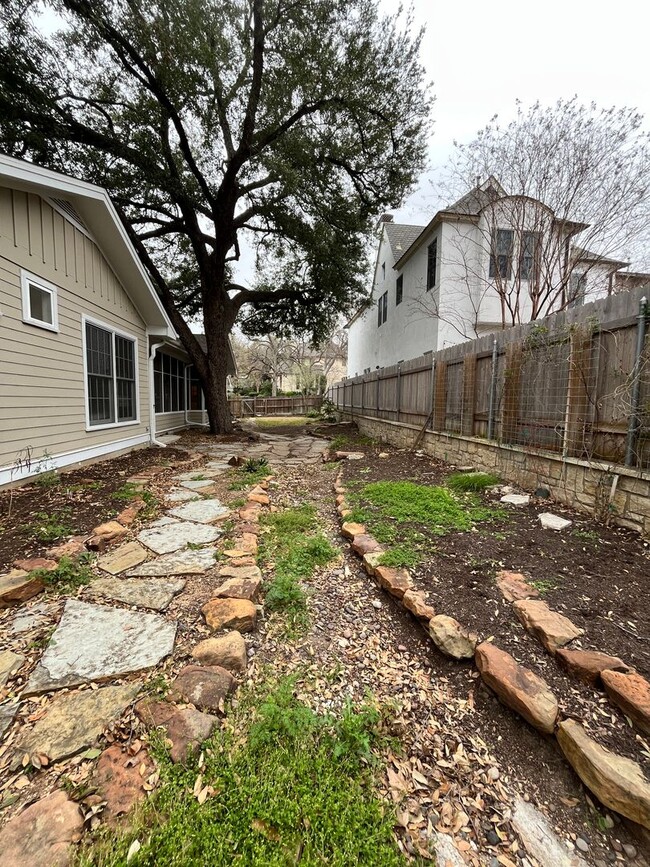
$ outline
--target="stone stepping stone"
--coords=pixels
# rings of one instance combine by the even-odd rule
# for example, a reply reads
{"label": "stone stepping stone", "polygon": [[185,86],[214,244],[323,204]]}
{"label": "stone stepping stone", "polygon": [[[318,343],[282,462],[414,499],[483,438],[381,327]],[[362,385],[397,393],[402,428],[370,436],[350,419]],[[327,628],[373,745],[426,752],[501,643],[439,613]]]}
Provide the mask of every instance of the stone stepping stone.
{"label": "stone stepping stone", "polygon": [[72,845],[81,839],[84,821],[77,803],[69,799],[64,791],[58,790],[28,807],[9,821],[0,832],[0,850],[3,856],[3,863],[17,867],[68,867],[72,854]]}
{"label": "stone stepping stone", "polygon": [[148,556],[148,552],[142,545],[135,541],[131,541],[122,545],[108,554],[99,558],[97,565],[104,571],[112,575],[116,575],[143,562]]}
{"label": "stone stepping stone", "polygon": [[639,764],[629,758],[617,755],[603,747],[588,735],[582,725],[573,720],[560,721],[557,732],[557,740],[565,756],[587,788],[591,790],[602,804],[645,828],[650,830],[650,784]]}
{"label": "stone stepping stone", "polygon": [[166,702],[144,699],[136,704],[135,711],[139,718],[149,727],[163,727],[167,738],[172,742],[170,756],[175,763],[183,763],[187,761],[188,756],[197,754],[201,745],[212,733],[218,721],[217,717],[192,708],[178,708]]}
{"label": "stone stepping stone", "polygon": [[4,687],[10,677],[16,674],[23,664],[25,657],[10,650],[0,651],[0,688]]}
{"label": "stone stepping stone", "polygon": [[231,672],[242,672],[246,670],[248,661],[246,643],[240,632],[234,630],[223,636],[208,638],[198,643],[192,650],[192,657],[199,663],[203,665],[217,665]]}
{"label": "stone stepping stone", "polygon": [[104,597],[130,605],[161,611],[166,610],[173,598],[183,590],[186,582],[182,579],[166,580],[159,578],[118,578],[114,577],[94,580],[86,591],[88,595]]}
{"label": "stone stepping stone", "polygon": [[91,604],[70,598],[66,603],[62,617],[38,665],[32,674],[22,695],[26,696],[144,670],[154,666],[173,651],[177,625],[159,616]]}
{"label": "stone stepping stone", "polygon": [[521,798],[516,798],[512,820],[512,825],[523,842],[527,852],[531,856],[539,863],[540,867],[588,867],[587,863],[576,851],[568,852],[566,846],[557,836],[545,816],[530,803],[525,801]]}
{"label": "stone stepping stone", "polygon": [[211,461],[206,464],[206,470],[225,472],[233,468],[226,462],[219,461]]}
{"label": "stone stepping stone", "polygon": [[202,612],[207,624],[214,632],[223,629],[236,630],[243,633],[252,631],[256,628],[257,612],[256,606],[248,600],[238,599],[214,599],[203,605]]}
{"label": "stone stepping stone", "polygon": [[165,497],[170,503],[181,503],[200,499],[199,495],[188,490],[179,488],[177,489],[172,489]]}
{"label": "stone stepping stone", "polygon": [[622,710],[625,715],[629,718],[637,729],[646,735],[650,734],[650,683],[635,671],[621,672],[605,670],[601,672],[601,678],[607,694],[611,702]]}
{"label": "stone stepping stone", "polygon": [[169,525],[153,526],[141,531],[137,539],[157,554],[167,554],[180,550],[190,544],[197,545],[207,545],[213,542],[221,535],[221,531],[214,527],[191,522],[173,521]]}
{"label": "stone stepping stone", "polygon": [[0,738],[2,738],[13,722],[20,703],[19,701],[8,701],[0,704]]}
{"label": "stone stepping stone", "polygon": [[44,589],[44,582],[39,578],[23,570],[14,569],[7,573],[0,575],[0,609],[11,607],[20,604],[38,594]]}
{"label": "stone stepping stone", "polygon": [[203,499],[198,501],[189,502],[170,510],[169,514],[174,517],[184,520],[204,524],[209,524],[229,514],[230,510],[217,499]]}
{"label": "stone stepping stone", "polygon": [[527,631],[538,639],[549,653],[553,654],[561,647],[583,634],[584,630],[577,628],[568,618],[550,609],[546,603],[540,600],[529,599],[514,601],[513,608],[517,617]]}
{"label": "stone stepping stone", "polygon": [[455,619],[445,615],[436,615],[429,622],[428,631],[435,645],[445,654],[455,659],[472,659],[478,642],[478,637],[467,630]]}
{"label": "stone stepping stone", "polygon": [[43,753],[51,762],[66,759],[95,744],[105,727],[113,720],[119,717],[140,691],[140,684],[127,684],[119,686],[109,686],[94,690],[90,689],[66,694],[55,697],[46,715],[37,721],[33,729],[23,735],[15,746],[18,762],[26,754]]}
{"label": "stone stepping stone", "polygon": [[219,570],[219,576],[223,578],[231,578],[241,580],[251,579],[261,581],[262,574],[259,568],[255,565],[247,566],[234,566],[231,564],[223,565]]}
{"label": "stone stepping stone", "polygon": [[14,618],[10,630],[12,636],[44,627],[49,624],[55,616],[59,605],[55,602],[38,602],[30,608],[19,611]]}
{"label": "stone stepping stone", "polygon": [[530,495],[510,494],[506,494],[500,498],[500,501],[504,503],[516,506],[526,506],[530,504]]}
{"label": "stone stepping stone", "polygon": [[174,476],[174,481],[183,482],[204,480],[208,479],[212,481],[215,478],[221,473],[217,470],[210,470],[206,468],[206,469],[191,471]]}
{"label": "stone stepping stone", "polygon": [[528,669],[517,663],[511,655],[487,642],[483,642],[476,648],[475,661],[483,680],[497,695],[502,702],[521,716],[532,726],[547,734],[553,734],[558,712],[558,704],[557,699],[544,680]]}
{"label": "stone stepping stone", "polygon": [[210,487],[214,484],[214,480],[210,479],[198,479],[196,480],[190,480],[181,482],[181,487],[185,488],[189,490],[199,490]]}
{"label": "stone stepping stone", "polygon": [[216,565],[214,548],[195,549],[189,549],[167,554],[142,564],[126,573],[129,577],[138,576],[163,577],[177,575],[202,574]]}
{"label": "stone stepping stone", "polygon": [[225,700],[236,688],[237,682],[230,672],[219,666],[207,666],[189,665],[181,670],[171,686],[169,697],[172,701],[192,703],[198,710],[217,711],[223,711],[223,704]]}
{"label": "stone stepping stone", "polygon": [[560,531],[565,529],[572,525],[572,521],[563,518],[552,513],[542,513],[538,516],[543,529],[550,529]]}
{"label": "stone stepping stone", "polygon": [[152,528],[165,527],[173,525],[178,523],[178,520],[172,517],[164,516],[148,524],[148,528]]}
{"label": "stone stepping stone", "polygon": [[146,750],[142,749],[133,757],[123,750],[122,745],[115,743],[102,753],[95,768],[92,781],[105,805],[102,811],[102,821],[115,826],[115,820],[131,811],[135,805],[147,796],[144,786],[149,776],[154,773],[155,767]]}

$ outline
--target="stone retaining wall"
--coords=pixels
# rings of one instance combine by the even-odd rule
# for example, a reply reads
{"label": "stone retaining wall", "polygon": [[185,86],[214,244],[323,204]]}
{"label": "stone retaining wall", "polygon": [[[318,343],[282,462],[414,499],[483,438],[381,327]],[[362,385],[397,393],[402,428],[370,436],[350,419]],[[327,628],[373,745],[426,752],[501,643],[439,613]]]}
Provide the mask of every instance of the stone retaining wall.
{"label": "stone retaining wall", "polygon": [[[478,470],[496,473],[505,480],[533,492],[539,487],[548,488],[552,498],[567,505],[601,518],[609,515],[611,520],[622,526],[636,530],[650,539],[650,473],[617,465],[562,457],[549,452],[538,451],[455,434],[426,431],[418,446],[434,457],[459,466],[470,464]],[[340,413],[345,420],[354,420],[363,434],[399,447],[412,448],[421,431],[420,427],[356,414]]]}

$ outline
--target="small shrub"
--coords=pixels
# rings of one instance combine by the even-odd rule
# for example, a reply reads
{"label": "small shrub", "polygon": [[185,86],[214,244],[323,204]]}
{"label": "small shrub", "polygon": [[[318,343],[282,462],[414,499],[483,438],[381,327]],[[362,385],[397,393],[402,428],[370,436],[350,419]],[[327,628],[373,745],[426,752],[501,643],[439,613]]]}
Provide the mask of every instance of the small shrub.
{"label": "small shrub", "polygon": [[45,584],[59,592],[67,592],[73,589],[89,584],[93,577],[93,573],[89,565],[94,557],[89,553],[80,554],[78,559],[63,556],[54,570],[35,570],[30,574],[40,578]]}
{"label": "small shrub", "polygon": [[[408,568],[416,566],[422,560],[422,556],[418,551],[407,545],[396,545],[388,551],[381,555],[378,561],[378,565],[394,568]],[[431,553],[430,547],[428,552]]]}
{"label": "small shrub", "polygon": [[473,473],[456,473],[449,476],[446,481],[446,486],[457,492],[479,492],[501,483],[499,477],[492,474],[479,472]]}
{"label": "small shrub", "polygon": [[242,467],[243,472],[250,473],[257,473],[263,470],[268,471],[268,462],[266,458],[262,457],[258,458],[249,458]]}
{"label": "small shrub", "polygon": [[35,478],[33,484],[44,489],[48,489],[61,484],[61,480],[55,470],[51,469],[41,473]]}

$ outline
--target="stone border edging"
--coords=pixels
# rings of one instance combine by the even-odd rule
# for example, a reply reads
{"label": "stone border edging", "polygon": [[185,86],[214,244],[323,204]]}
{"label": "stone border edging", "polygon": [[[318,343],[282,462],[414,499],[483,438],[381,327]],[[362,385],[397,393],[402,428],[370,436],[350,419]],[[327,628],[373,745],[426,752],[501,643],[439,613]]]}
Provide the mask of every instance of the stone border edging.
{"label": "stone border edging", "polygon": [[[606,806],[650,831],[650,784],[637,762],[607,750],[590,737],[583,726],[575,720],[562,718],[556,697],[546,682],[491,642],[482,642],[453,618],[439,614],[427,604],[424,591],[414,591],[408,570],[381,566],[378,561],[385,550],[367,531],[363,525],[344,521],[351,512],[345,496],[341,469],[335,479],[336,506],[341,522],[341,534],[352,543],[350,547],[362,561],[364,569],[382,588],[399,601],[421,623],[427,623],[427,633],[438,650],[455,660],[472,659],[483,681],[504,704],[543,734],[555,736],[564,756],[587,788]],[[564,632],[553,641],[546,635],[545,647],[553,655],[581,634],[567,618],[546,609],[556,617]],[[527,631],[531,631],[518,614],[527,607],[520,605],[516,613]],[[519,602],[539,600],[513,600],[514,607]],[[650,684],[648,684],[648,705],[650,709]]]}

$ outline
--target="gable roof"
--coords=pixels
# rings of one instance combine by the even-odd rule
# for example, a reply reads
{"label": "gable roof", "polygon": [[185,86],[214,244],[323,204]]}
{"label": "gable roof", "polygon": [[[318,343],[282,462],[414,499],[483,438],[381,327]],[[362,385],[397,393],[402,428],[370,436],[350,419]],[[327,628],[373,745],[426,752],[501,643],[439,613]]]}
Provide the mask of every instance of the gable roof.
{"label": "gable roof", "polygon": [[397,224],[390,222],[383,223],[393,256],[395,263],[399,260],[406,251],[413,243],[423,230],[424,226],[419,225]]}
{"label": "gable roof", "polygon": [[630,263],[613,259],[580,247],[574,246],[571,251],[574,263],[578,263],[583,262],[587,263],[609,265],[613,266],[615,270],[622,267],[627,267]]}
{"label": "gable roof", "polygon": [[0,183],[22,191],[34,193],[44,198],[54,199],[59,210],[65,210],[67,216],[87,230],[110,265],[125,291],[151,332],[163,336],[176,337],[176,333],[148,276],[105,189],[69,176],[43,168],[31,163],[0,154]]}
{"label": "gable roof", "polygon": [[444,209],[442,213],[462,214],[465,215],[478,216],[484,208],[507,195],[505,191],[494,176],[490,176],[486,181],[476,186],[458,200]]}

